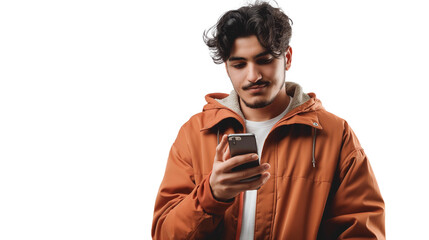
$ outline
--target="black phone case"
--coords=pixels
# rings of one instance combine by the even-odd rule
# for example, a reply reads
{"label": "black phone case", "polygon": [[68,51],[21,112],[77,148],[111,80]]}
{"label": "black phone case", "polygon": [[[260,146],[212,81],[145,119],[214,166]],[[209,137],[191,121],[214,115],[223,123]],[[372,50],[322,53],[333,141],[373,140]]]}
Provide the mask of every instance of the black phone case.
{"label": "black phone case", "polygon": [[[228,140],[230,151],[231,157],[233,157],[237,155],[241,155],[251,153],[258,153],[255,135],[251,133],[244,133],[242,134],[232,134],[228,135]],[[238,171],[250,168],[259,166],[259,159],[257,159],[257,160],[243,164],[232,169],[232,171]],[[243,180],[243,182],[246,181],[251,181],[256,179],[260,177],[260,175],[258,175],[251,178]]]}

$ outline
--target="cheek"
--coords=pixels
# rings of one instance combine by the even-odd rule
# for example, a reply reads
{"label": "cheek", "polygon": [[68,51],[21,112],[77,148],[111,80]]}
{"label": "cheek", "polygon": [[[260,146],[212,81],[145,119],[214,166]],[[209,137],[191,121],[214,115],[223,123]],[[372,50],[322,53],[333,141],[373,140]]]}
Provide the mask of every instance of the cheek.
{"label": "cheek", "polygon": [[233,84],[233,85],[237,85],[241,83],[246,77],[244,71],[239,71],[235,69],[230,70],[228,71],[228,75]]}
{"label": "cheek", "polygon": [[263,78],[264,78],[271,81],[277,81],[282,80],[283,76],[283,69],[276,66],[272,66],[272,67],[264,69],[263,74]]}
{"label": "cheek", "polygon": [[274,79],[279,82],[283,82],[284,81],[285,73],[284,63],[282,62],[278,62],[275,67],[273,67],[271,72],[273,79]]}

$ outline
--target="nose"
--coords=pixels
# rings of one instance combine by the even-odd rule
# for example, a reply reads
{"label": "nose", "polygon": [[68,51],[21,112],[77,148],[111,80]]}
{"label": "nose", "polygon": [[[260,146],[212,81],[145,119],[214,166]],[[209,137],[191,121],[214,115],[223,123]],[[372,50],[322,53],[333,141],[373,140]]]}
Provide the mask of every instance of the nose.
{"label": "nose", "polygon": [[256,65],[254,64],[248,64],[248,70],[247,77],[248,81],[253,83],[258,81],[262,79],[262,75],[260,71]]}

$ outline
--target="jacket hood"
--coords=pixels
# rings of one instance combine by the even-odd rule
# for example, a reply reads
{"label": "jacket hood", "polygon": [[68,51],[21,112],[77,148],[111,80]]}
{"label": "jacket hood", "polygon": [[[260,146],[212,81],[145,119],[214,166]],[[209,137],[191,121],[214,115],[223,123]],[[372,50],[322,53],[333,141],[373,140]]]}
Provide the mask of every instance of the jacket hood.
{"label": "jacket hood", "polygon": [[[230,94],[220,93],[207,94],[205,98],[207,102],[203,109],[206,116],[203,130],[207,129],[212,127],[222,120],[228,118],[235,118],[244,125],[244,116],[240,108],[239,97],[234,89]],[[292,100],[290,110],[287,116],[291,114],[303,111],[308,111],[315,110],[322,107],[320,100],[316,99],[316,95],[313,93],[305,94],[302,88],[299,84],[292,82],[286,82],[286,87],[285,87],[287,95],[292,97]]]}

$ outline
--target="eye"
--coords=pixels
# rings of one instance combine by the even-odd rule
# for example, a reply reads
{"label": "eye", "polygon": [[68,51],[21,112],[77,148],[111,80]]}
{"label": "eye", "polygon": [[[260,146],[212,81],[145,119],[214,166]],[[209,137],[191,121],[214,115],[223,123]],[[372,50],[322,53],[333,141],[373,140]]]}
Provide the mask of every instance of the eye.
{"label": "eye", "polygon": [[232,67],[237,69],[241,69],[245,67],[246,65],[246,63],[235,63],[237,64],[232,64]]}
{"label": "eye", "polygon": [[270,64],[272,62],[274,58],[270,57],[272,58],[266,58],[258,59],[256,62],[261,65]]}

